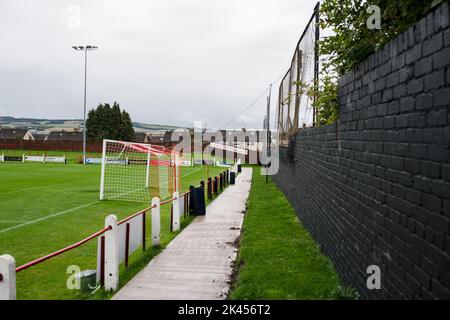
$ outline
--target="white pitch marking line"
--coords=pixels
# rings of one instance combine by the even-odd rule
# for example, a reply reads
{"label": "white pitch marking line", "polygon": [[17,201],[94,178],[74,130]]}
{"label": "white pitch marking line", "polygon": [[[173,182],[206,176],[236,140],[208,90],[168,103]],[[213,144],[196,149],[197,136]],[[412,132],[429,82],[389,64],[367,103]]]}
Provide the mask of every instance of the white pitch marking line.
{"label": "white pitch marking line", "polygon": [[30,188],[23,189],[11,191],[6,192],[2,192],[1,191],[0,196],[3,195],[15,193],[32,190],[40,188],[43,188],[52,186],[68,184],[81,181],[87,179],[77,179],[79,180],[75,180],[67,182],[58,183],[46,185],[38,186]]}
{"label": "white pitch marking line", "polygon": [[203,168],[198,168],[197,170],[187,173],[184,175],[182,175],[182,179],[184,177],[186,177],[197,172]]}
{"label": "white pitch marking line", "polygon": [[43,221],[53,217],[59,216],[69,212],[75,211],[95,204],[101,201],[98,200],[94,202],[93,202],[80,206],[66,210],[55,213],[41,218],[30,221],[20,224],[16,226],[12,226],[12,227],[1,230],[0,229],[0,234],[3,233],[28,225]]}
{"label": "white pitch marking line", "polygon": [[28,222],[23,220],[21,221],[16,221],[4,220],[0,220],[0,223],[21,223]]}
{"label": "white pitch marking line", "polygon": [[[49,219],[50,218],[54,217],[73,211],[87,207],[95,204],[101,201],[97,200],[97,201],[77,207],[66,210],[50,215],[34,220],[22,223],[16,226],[15,226],[1,230],[0,229],[0,234],[3,233],[28,225],[32,224]],[[203,168],[198,168],[198,169],[194,171],[184,175],[181,177],[185,177],[197,172]]]}

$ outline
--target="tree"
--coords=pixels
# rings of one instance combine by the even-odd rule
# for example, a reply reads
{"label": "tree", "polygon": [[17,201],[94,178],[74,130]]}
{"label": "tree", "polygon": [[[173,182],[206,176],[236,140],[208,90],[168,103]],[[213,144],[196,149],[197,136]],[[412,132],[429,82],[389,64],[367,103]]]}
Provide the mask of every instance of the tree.
{"label": "tree", "polygon": [[[348,71],[354,66],[369,56],[370,54],[384,46],[385,44],[422,18],[436,0],[374,0],[370,1],[360,0],[324,0],[321,6],[320,15],[320,25],[322,29],[328,29],[333,31],[333,35],[324,38],[320,43],[320,50],[321,54],[329,56],[329,62],[324,68],[331,67],[340,75]],[[381,17],[380,15],[381,24],[379,29],[375,28],[369,28],[367,24],[372,17],[372,12],[367,9],[374,6],[380,8]]]}
{"label": "tree", "polygon": [[[333,34],[324,38],[319,43],[320,54],[327,57],[327,62],[322,66],[321,81],[317,86],[303,86],[310,96],[315,98],[314,106],[317,111],[317,125],[329,124],[337,120],[339,116],[339,108],[337,79],[384,45],[422,18],[432,5],[437,4],[441,0],[374,0],[370,1],[360,0],[324,0],[321,5],[320,16],[320,28],[332,30]],[[379,28],[369,28],[368,24],[374,16],[371,9],[375,6],[379,7],[380,19]]]}
{"label": "tree", "polygon": [[97,108],[89,111],[86,126],[88,139],[96,141],[100,141],[104,139],[120,140],[131,141],[135,139],[135,133],[131,119],[129,115],[125,110],[121,110],[118,103],[115,101],[112,107],[107,103],[99,104]]}

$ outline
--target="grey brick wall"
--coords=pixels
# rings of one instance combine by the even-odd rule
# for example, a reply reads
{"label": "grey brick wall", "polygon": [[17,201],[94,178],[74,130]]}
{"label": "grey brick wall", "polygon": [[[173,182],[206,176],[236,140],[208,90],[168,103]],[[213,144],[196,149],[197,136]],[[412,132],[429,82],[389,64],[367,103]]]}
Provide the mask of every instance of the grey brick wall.
{"label": "grey brick wall", "polygon": [[[340,79],[339,95],[341,111],[340,122],[324,127],[302,130],[295,138],[291,150],[281,148],[281,169],[274,179],[295,207],[300,219],[333,262],[346,284],[355,287],[364,299],[450,299],[450,64],[450,16],[448,3],[443,3],[419,22]],[[379,265],[382,271],[382,290],[368,290],[366,286],[366,268],[372,264]]]}

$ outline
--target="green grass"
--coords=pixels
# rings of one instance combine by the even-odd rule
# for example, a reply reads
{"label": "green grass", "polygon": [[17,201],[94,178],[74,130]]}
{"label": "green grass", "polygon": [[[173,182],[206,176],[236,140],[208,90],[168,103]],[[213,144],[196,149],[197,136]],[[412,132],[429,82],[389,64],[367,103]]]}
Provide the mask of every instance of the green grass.
{"label": "green grass", "polygon": [[232,288],[230,299],[330,299],[334,297],[334,292],[341,282],[330,262],[320,251],[317,245],[299,221],[293,208],[283,194],[269,178],[269,184],[265,184],[265,177],[260,175],[260,168],[254,167],[252,184],[245,217],[238,258],[239,272]]}
{"label": "green grass", "polygon": [[[0,163],[0,254],[11,254],[15,259],[18,266],[78,241],[104,227],[104,220],[107,215],[114,214],[120,219],[146,207],[146,203],[138,203],[114,201],[98,201],[100,174],[100,166],[96,165],[85,166],[74,164]],[[17,289],[18,299],[79,299],[106,298],[110,296],[101,292],[95,295],[83,294],[76,290],[67,290],[66,281],[69,276],[66,272],[68,266],[77,265],[83,270],[96,268],[96,253],[97,241],[93,240],[74,250],[23,271],[17,274]],[[138,250],[130,258],[130,267],[126,270],[122,265],[120,277],[122,285],[136,273],[177,234],[170,232],[170,205],[162,206],[161,214],[162,220],[161,246],[157,248],[148,247],[145,252]],[[206,167],[182,167],[182,191],[187,190],[190,184],[198,185],[200,181],[206,179]],[[213,176],[224,170],[224,168],[209,167],[209,176]],[[150,245],[151,218],[148,214],[147,238]],[[182,224],[186,225],[193,218],[183,219]]]}

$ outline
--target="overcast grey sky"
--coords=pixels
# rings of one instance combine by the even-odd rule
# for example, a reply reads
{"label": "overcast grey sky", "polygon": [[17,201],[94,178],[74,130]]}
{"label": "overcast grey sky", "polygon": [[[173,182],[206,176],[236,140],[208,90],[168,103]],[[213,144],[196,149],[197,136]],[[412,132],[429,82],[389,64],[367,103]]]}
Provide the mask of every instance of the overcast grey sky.
{"label": "overcast grey sky", "polygon": [[[141,122],[192,126],[194,120],[203,120],[211,127],[220,127],[231,120],[270,84],[287,70],[297,41],[312,13],[316,0],[134,0],[130,1],[106,0],[67,1],[63,0],[0,0],[0,116],[55,118],[82,118],[83,94],[83,54],[72,49],[73,45],[96,44],[100,49],[88,55],[88,109],[100,103],[117,101],[130,113],[133,120]],[[265,99],[261,99],[255,106],[234,121],[229,127],[238,127],[244,122],[248,128],[261,127],[265,108]],[[278,89],[276,84],[272,93],[274,109]],[[77,28],[77,7],[80,11],[79,28]]]}

